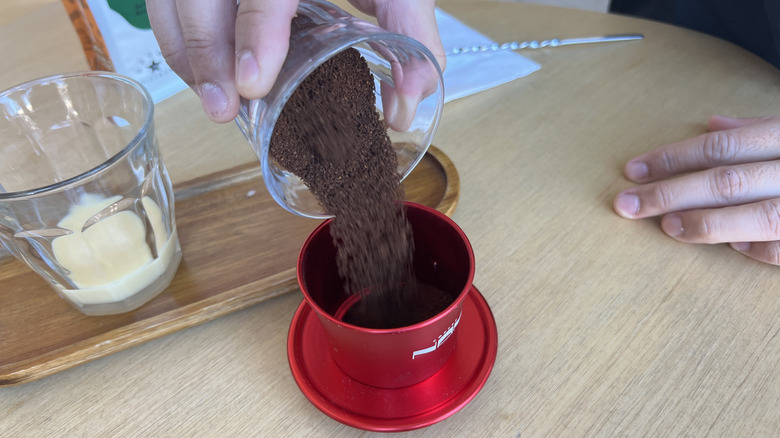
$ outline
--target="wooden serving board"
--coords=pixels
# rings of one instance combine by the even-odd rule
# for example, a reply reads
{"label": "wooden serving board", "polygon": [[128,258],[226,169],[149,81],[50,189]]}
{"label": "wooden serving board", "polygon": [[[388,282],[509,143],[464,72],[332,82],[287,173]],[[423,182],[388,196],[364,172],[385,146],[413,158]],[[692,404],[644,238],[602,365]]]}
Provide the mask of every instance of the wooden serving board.
{"label": "wooden serving board", "polygon": [[[181,264],[170,286],[156,298],[133,312],[109,316],[85,316],[60,298],[48,284],[24,264],[11,257],[0,258],[0,387],[28,382],[80,364],[218,317],[297,289],[295,266],[300,245],[320,221],[295,216],[277,205],[262,185],[259,164],[252,164],[177,185],[175,189],[175,214],[183,254]],[[428,153],[404,182],[406,199],[432,206],[449,215],[454,211],[458,199],[459,179],[452,162],[439,150],[431,145]]]}

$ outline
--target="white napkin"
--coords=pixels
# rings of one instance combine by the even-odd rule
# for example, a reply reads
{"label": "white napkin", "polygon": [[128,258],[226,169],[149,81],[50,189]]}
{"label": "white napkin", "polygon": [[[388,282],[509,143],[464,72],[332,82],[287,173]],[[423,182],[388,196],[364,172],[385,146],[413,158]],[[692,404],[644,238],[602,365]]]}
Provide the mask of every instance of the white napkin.
{"label": "white napkin", "polygon": [[[541,68],[540,65],[516,53],[509,51],[496,51],[494,52],[478,52],[447,56],[447,64],[444,73],[445,103],[450,101],[483,91],[525,76]],[[446,53],[457,48],[491,44],[495,42],[479,33],[437,8],[435,12],[441,39]]]}

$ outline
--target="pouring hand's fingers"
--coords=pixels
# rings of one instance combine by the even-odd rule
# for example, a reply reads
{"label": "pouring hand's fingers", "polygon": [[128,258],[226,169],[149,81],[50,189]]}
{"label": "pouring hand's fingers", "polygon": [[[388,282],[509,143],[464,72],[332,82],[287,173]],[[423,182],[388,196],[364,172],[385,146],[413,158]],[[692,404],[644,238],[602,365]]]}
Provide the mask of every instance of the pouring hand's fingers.
{"label": "pouring hand's fingers", "polygon": [[233,40],[236,4],[230,2],[203,0],[149,0],[147,6],[151,24],[167,62],[171,67],[200,97],[204,111],[208,117],[217,122],[226,122],[234,119],[238,111],[238,97],[234,82],[234,59]]}
{"label": "pouring hand's fingers", "polygon": [[442,71],[446,68],[446,58],[444,49],[442,45],[435,17],[435,0],[391,0],[377,1],[355,0],[351,3],[360,9],[376,17],[379,25],[384,29],[411,37],[425,45],[432,53],[436,59]]}
{"label": "pouring hand's fingers", "polygon": [[277,78],[288,51],[290,34],[291,21],[297,10],[298,0],[242,0],[239,7],[236,22],[236,74],[237,88],[240,95],[249,99],[255,99],[263,97],[269,92]]}
{"label": "pouring hand's fingers", "polygon": [[234,29],[236,9],[235,3],[209,0],[177,0],[177,7],[188,58],[195,81],[195,89],[201,99],[204,110],[211,119],[218,122],[227,122],[233,120],[237,114],[239,102],[234,80]]}
{"label": "pouring hand's fingers", "polygon": [[[420,102],[436,90],[439,73],[433,64],[424,59],[406,60],[403,65],[393,61],[392,53],[387,53],[385,57],[391,61],[393,86],[383,82],[381,88],[385,120],[391,128],[397,131],[406,131],[411,125]],[[420,42],[430,50],[442,71],[446,64],[446,56],[441,42],[435,17],[435,2],[431,0],[352,0],[353,4],[362,11],[376,17],[379,25],[389,31],[406,35]]]}
{"label": "pouring hand's fingers", "polygon": [[187,85],[194,86],[195,80],[187,56],[184,38],[178,16],[175,0],[146,0],[147,13],[154,33],[157,40],[163,56],[170,67]]}
{"label": "pouring hand's fingers", "polygon": [[417,112],[418,106],[421,101],[436,91],[439,74],[433,64],[424,59],[409,61],[403,66],[396,62],[392,64],[393,87],[382,81],[381,88],[383,111],[388,126],[394,130],[401,132],[409,129]]}

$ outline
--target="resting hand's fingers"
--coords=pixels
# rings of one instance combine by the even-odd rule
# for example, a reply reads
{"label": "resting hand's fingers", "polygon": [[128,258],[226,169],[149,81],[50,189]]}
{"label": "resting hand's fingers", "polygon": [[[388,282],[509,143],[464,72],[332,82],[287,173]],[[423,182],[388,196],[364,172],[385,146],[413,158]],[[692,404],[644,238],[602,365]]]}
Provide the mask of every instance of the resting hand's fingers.
{"label": "resting hand's fingers", "polygon": [[732,119],[724,117],[712,117],[709,122],[710,128],[717,130],[680,142],[667,145],[637,157],[628,162],[625,167],[625,174],[628,179],[640,183],[660,180],[686,172],[730,164],[735,164],[776,159],[780,158],[780,116],[750,119]]}
{"label": "resting hand's fingers", "polygon": [[713,209],[693,210],[674,213],[664,216],[661,225],[665,233],[679,241],[693,243],[760,242],[775,241],[780,240],[780,197],[769,200],[744,205]]}
{"label": "resting hand's fingers", "polygon": [[740,118],[735,118],[719,115],[714,115],[708,119],[707,125],[710,131],[717,131],[729,129],[733,129],[765,122],[770,121],[774,118],[770,116],[766,117]]}
{"label": "resting hand's fingers", "polygon": [[769,242],[744,242],[732,243],[731,247],[736,250],[749,257],[759,261],[774,265],[780,265],[780,241],[773,241]]}
{"label": "resting hand's fingers", "polygon": [[297,10],[298,0],[241,0],[236,19],[236,77],[237,89],[241,96],[250,99],[262,98],[271,90],[288,52],[291,21]]}
{"label": "resting hand's fingers", "polygon": [[780,161],[771,161],[716,168],[687,175],[681,177],[633,187],[618,194],[614,202],[614,210],[623,217],[634,219],[656,216],[672,212],[701,208],[712,208],[749,203],[780,196]]}

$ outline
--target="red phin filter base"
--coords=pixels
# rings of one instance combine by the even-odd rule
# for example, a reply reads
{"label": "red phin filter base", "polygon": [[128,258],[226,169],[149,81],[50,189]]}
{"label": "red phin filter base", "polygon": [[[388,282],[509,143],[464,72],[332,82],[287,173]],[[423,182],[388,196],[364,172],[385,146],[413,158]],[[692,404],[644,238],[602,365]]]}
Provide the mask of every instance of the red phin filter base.
{"label": "red phin filter base", "polygon": [[386,432],[405,431],[429,426],[451,416],[471,401],[485,384],[495,362],[497,351],[497,331],[494,318],[486,301],[476,288],[472,287],[464,303],[455,350],[440,370],[422,382],[402,388],[379,388],[363,384],[347,376],[331,358],[328,341],[321,324],[309,305],[304,300],[298,308],[293,318],[288,338],[288,359],[294,379],[305,396],[321,411],[341,423],[364,430]]}
{"label": "red phin filter base", "polygon": [[304,299],[293,317],[288,338],[288,359],[293,376],[304,395],[321,411],[344,424],[365,430],[389,432],[415,429],[431,425],[452,415],[472,400],[484,385],[492,369],[497,354],[497,331],[494,318],[485,299],[472,284],[474,269],[473,251],[463,231],[448,216],[428,207],[406,202],[406,212],[412,227],[415,244],[414,266],[417,279],[452,296],[454,300],[450,306],[434,317],[414,325],[395,329],[369,329],[344,323],[339,316],[356,301],[342,290],[335,263],[335,252],[329,232],[329,221],[324,222],[306,239],[298,259],[298,278]]}

